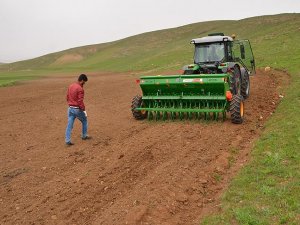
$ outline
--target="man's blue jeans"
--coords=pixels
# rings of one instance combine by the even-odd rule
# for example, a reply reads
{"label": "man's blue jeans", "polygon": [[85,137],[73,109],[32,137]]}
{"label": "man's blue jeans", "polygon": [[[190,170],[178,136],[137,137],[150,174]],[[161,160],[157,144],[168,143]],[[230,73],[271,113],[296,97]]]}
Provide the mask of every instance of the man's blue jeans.
{"label": "man's blue jeans", "polygon": [[65,140],[66,143],[71,142],[71,134],[73,127],[74,122],[76,118],[80,120],[82,124],[82,138],[86,137],[87,135],[87,131],[88,125],[87,118],[82,110],[75,108],[73,108],[69,107],[68,110],[68,124],[67,124]]}

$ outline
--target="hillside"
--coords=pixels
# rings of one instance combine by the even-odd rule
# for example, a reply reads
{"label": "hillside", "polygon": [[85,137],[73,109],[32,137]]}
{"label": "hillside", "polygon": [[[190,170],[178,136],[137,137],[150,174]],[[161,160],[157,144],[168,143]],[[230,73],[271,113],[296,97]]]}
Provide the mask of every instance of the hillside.
{"label": "hillside", "polygon": [[0,66],[0,76],[7,73],[7,71],[17,71],[21,70],[27,74],[35,75],[34,71],[39,71],[38,74],[84,71],[111,71],[115,72],[138,71],[149,71],[154,73],[157,71],[172,70],[181,68],[184,64],[192,62],[193,48],[188,42],[193,38],[203,36],[213,32],[223,32],[228,35],[237,34],[238,38],[248,38],[251,42],[258,66],[268,65],[281,68],[287,67],[285,61],[293,60],[294,65],[299,60],[300,54],[300,45],[298,41],[298,35],[300,24],[300,14],[282,14],[278,15],[256,17],[235,21],[213,21],[197,23],[175,28],[151,32],[130,37],[113,42],[75,48],[47,55],[33,59],[4,65]]}

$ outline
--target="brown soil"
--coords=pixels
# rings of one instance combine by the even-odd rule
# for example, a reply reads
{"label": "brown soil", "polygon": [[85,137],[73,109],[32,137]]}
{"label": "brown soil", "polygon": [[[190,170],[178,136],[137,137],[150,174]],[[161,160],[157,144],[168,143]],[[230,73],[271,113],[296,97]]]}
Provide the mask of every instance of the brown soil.
{"label": "brown soil", "polygon": [[75,54],[66,54],[58,58],[53,64],[54,65],[61,65],[71,63],[78,62],[82,60],[83,58],[83,56],[79,54],[73,53]]}
{"label": "brown soil", "polygon": [[159,122],[137,121],[132,118],[130,107],[132,97],[140,92],[139,86],[135,84],[135,77],[131,75],[105,74],[93,74],[89,76],[89,82],[85,85],[87,111],[89,116],[89,132],[93,139],[85,141],[80,140],[81,124],[76,120],[72,136],[75,145],[67,148],[64,143],[64,134],[67,121],[65,95],[67,86],[78,77],[48,78],[12,87],[0,88],[1,107],[0,118],[1,125],[0,132],[0,224],[101,224],[105,225],[120,224],[169,224],[198,224],[205,214],[218,211],[219,198],[235,174],[249,160],[251,148],[263,130],[264,123],[274,111],[280,99],[278,89],[280,85],[287,82],[288,77],[285,73],[273,70],[267,73],[260,70],[251,80],[251,96],[245,103],[245,122],[241,125],[233,125],[229,119],[224,122],[191,121]]}

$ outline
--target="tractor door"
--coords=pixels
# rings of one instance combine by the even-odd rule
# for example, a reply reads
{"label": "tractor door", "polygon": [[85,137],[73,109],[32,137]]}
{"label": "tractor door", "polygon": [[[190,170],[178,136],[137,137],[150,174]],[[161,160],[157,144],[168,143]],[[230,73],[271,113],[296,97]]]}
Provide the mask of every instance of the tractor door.
{"label": "tractor door", "polygon": [[240,62],[243,66],[249,73],[249,75],[254,75],[255,73],[255,62],[251,46],[249,40],[237,40],[233,42],[233,44],[232,49],[234,61]]}

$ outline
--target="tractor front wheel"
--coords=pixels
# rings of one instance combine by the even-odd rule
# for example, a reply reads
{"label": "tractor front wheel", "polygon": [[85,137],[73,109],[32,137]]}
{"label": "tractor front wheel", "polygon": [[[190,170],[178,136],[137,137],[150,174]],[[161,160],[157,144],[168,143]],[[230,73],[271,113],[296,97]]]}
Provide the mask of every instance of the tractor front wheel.
{"label": "tractor front wheel", "polygon": [[230,90],[234,95],[242,93],[241,92],[241,74],[240,70],[238,66],[234,66],[233,70],[229,78],[230,80]]}
{"label": "tractor front wheel", "polygon": [[147,118],[147,111],[136,110],[136,108],[138,108],[143,107],[143,103],[142,96],[138,95],[136,95],[133,99],[132,101],[131,110],[134,118],[138,120],[142,120],[146,118]]}
{"label": "tractor front wheel", "polygon": [[242,96],[238,94],[236,95],[234,95],[230,103],[230,109],[231,119],[232,123],[239,124],[241,124],[243,122],[244,118],[244,101],[243,96]]}
{"label": "tractor front wheel", "polygon": [[249,97],[250,93],[250,80],[248,72],[246,71],[243,78],[241,88],[241,94],[245,100],[246,99]]}

